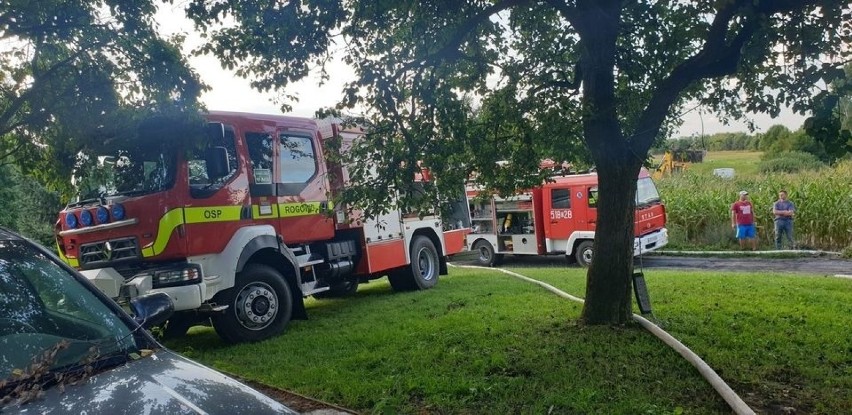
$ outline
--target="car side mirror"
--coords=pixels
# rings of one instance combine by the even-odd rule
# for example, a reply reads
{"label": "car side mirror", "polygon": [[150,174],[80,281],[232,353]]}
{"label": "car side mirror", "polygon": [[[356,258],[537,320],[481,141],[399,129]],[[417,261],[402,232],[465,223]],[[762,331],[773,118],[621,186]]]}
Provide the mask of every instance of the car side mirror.
{"label": "car side mirror", "polygon": [[170,297],[166,293],[159,292],[133,298],[130,302],[130,307],[134,314],[134,319],[138,324],[147,329],[163,323],[174,313],[174,305]]}
{"label": "car side mirror", "polygon": [[205,160],[206,170],[208,178],[211,182],[226,176],[230,173],[230,169],[227,150],[226,147],[218,146],[216,147],[211,147],[205,150],[204,158]]}

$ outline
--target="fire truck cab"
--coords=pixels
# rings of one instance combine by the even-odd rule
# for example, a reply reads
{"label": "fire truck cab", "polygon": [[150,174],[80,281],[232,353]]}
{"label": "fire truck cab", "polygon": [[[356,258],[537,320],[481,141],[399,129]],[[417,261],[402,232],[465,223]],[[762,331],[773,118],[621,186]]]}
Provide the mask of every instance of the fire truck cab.
{"label": "fire truck cab", "polygon": [[339,123],[304,118],[224,112],[207,113],[207,134],[200,145],[182,145],[180,134],[171,134],[163,125],[140,132],[139,143],[108,157],[100,156],[87,182],[78,183],[82,200],[68,205],[59,215],[56,232],[59,254],[68,264],[78,268],[103,291],[121,302],[153,291],[169,294],[177,311],[164,327],[166,335],[181,335],[191,326],[209,318],[220,337],[229,342],[258,341],[282,332],[291,318],[306,318],[303,297],[343,296],[355,292],[359,283],[387,275],[394,290],[430,289],[447,270],[446,256],[465,250],[465,235],[469,230],[469,212],[460,188],[458,205],[452,209],[459,217],[445,218],[392,211],[378,218],[365,218],[331,202],[347,184],[348,169],[326,161],[327,141],[333,137],[349,144],[364,134],[359,128],[344,129]]}
{"label": "fire truck cab", "polygon": [[[478,253],[478,262],[485,266],[494,266],[500,263],[504,255],[565,255],[583,266],[591,265],[597,217],[597,175],[593,173],[558,176],[542,185],[506,198],[484,196],[475,188],[467,190],[472,216],[472,231],[466,238],[473,250]],[[649,173],[643,168],[637,181],[637,207],[635,215],[635,229],[634,256],[658,249],[668,243],[665,208]]]}

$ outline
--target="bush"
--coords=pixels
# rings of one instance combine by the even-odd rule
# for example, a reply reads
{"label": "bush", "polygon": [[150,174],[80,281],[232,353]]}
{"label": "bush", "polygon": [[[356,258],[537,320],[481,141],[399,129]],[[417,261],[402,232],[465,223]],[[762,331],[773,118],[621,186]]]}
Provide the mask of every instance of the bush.
{"label": "bush", "polygon": [[761,173],[796,173],[808,170],[817,170],[825,166],[816,156],[810,153],[795,151],[788,152],[768,153],[759,164],[758,168]]}

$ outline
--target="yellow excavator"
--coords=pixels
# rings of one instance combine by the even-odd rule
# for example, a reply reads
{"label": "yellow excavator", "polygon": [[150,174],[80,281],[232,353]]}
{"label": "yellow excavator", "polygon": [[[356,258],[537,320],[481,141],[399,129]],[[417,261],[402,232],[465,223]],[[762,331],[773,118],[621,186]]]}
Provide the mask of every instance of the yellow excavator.
{"label": "yellow excavator", "polygon": [[665,154],[663,154],[663,160],[652,175],[656,179],[670,176],[674,174],[682,173],[689,168],[689,162],[684,161],[679,157],[675,157],[675,153],[670,150],[666,150]]}

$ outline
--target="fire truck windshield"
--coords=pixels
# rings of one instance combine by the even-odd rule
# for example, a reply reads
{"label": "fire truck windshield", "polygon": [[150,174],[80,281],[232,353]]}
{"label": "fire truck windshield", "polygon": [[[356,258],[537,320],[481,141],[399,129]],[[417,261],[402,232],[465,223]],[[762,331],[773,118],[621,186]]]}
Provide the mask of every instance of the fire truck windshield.
{"label": "fire truck windshield", "polygon": [[637,184],[636,203],[637,207],[658,203],[661,201],[659,193],[650,177],[646,177],[638,180]]}
{"label": "fire truck windshield", "polygon": [[176,167],[176,151],[165,146],[141,146],[128,150],[121,150],[109,155],[82,156],[83,161],[75,173],[73,182],[79,193],[80,204],[88,200],[121,195],[132,196],[153,193],[169,189],[174,183]]}

